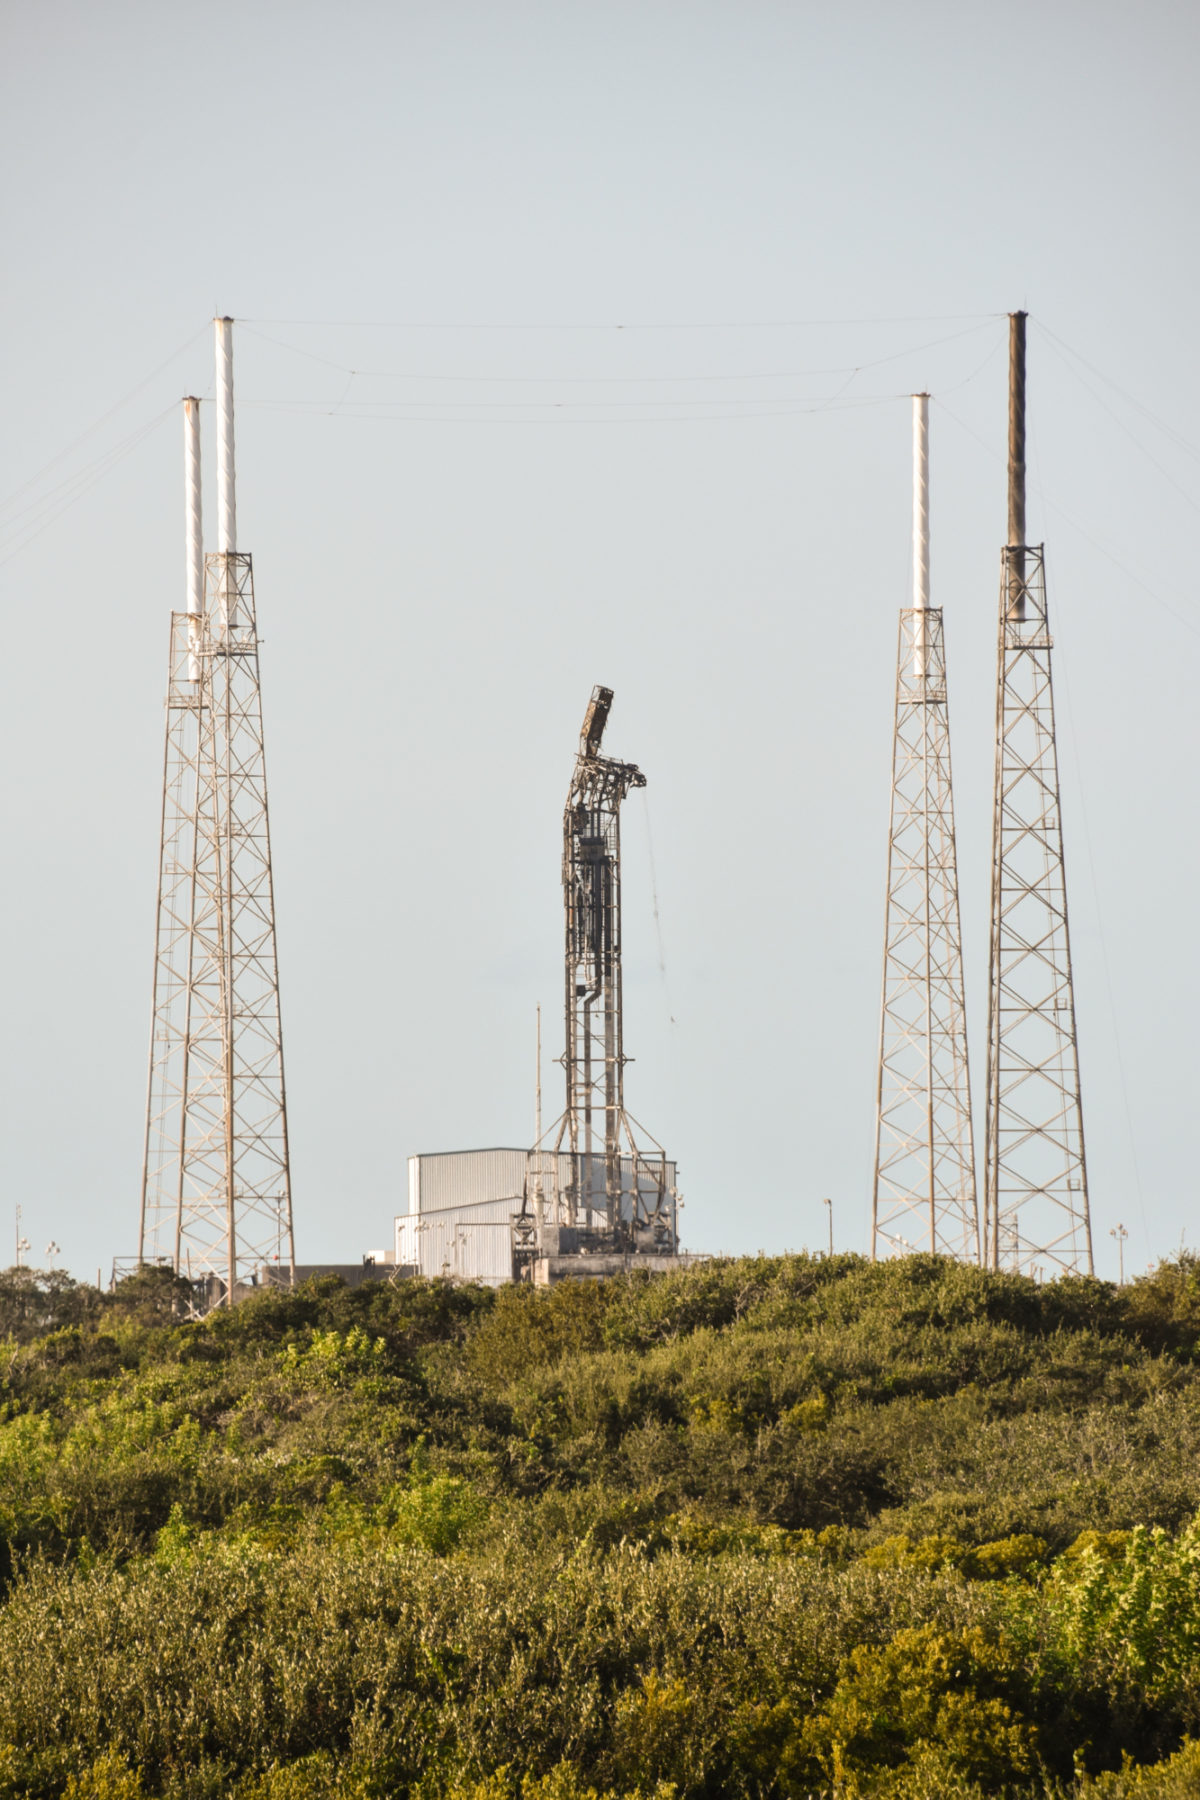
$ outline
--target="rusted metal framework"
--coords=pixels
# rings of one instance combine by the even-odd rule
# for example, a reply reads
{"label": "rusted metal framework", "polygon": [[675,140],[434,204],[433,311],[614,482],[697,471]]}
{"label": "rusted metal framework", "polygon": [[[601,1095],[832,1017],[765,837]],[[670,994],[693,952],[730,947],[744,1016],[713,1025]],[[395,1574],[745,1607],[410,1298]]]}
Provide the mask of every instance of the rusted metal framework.
{"label": "rusted metal framework", "polygon": [[646,785],[638,766],[601,755],[601,744],[613,698],[612,690],[597,685],[586,712],[564,815],[563,876],[565,915],[565,1112],[553,1128],[553,1147],[540,1142],[530,1155],[525,1212],[517,1230],[518,1250],[534,1237],[530,1226],[568,1228],[578,1248],[630,1251],[673,1251],[676,1243],[664,1150],[637,1126],[625,1109],[622,978],[620,808],[630,789]]}
{"label": "rusted metal framework", "polygon": [[[210,1299],[231,1302],[249,1285],[272,1275],[289,1278],[295,1263],[258,640],[251,556],[237,551],[233,542],[231,321],[218,322],[218,392],[228,417],[219,441],[221,551],[205,558],[202,609],[172,616],[148,1111],[138,1255],[148,1263],[166,1258]],[[189,520],[193,471],[189,458]]]}
{"label": "rusted metal framework", "polygon": [[1093,1273],[1093,1261],[1065,871],[1043,547],[1024,543],[1025,314],[1012,315],[1010,396],[1009,543],[1002,552],[992,859],[985,1201],[985,1261],[993,1268],[1007,1267],[1034,1274]]}
{"label": "rusted metal framework", "polygon": [[914,606],[900,613],[872,1211],[872,1258],[927,1251],[978,1261],[980,1247],[966,1027],[942,612],[928,605],[927,395],[914,397]]}

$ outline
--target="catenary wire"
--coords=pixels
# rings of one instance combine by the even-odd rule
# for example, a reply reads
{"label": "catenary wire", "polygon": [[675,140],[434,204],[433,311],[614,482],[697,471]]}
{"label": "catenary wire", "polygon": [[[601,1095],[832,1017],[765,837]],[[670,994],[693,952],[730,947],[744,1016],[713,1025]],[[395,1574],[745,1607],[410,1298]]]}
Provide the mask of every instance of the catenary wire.
{"label": "catenary wire", "polygon": [[1006,318],[1008,314],[993,312],[972,312],[957,314],[857,316],[784,320],[661,322],[456,322],[427,320],[387,321],[248,317],[237,320],[244,325],[274,325],[337,329],[360,329],[496,332],[624,332],[762,330],[847,327],[855,325],[956,322],[966,319],[985,320]]}
{"label": "catenary wire", "polygon": [[176,403],[172,403],[132,433],[120,443],[104,453],[72,478],[71,491],[60,497],[60,502],[39,516],[36,511],[22,523],[12,528],[12,536],[0,557],[0,567],[8,563],[55,522],[161,426],[176,411]]}
{"label": "catenary wire", "polygon": [[46,464],[0,503],[0,511],[5,510],[29,488],[33,486],[74,451],[157,377],[190,349],[208,329],[207,322],[159,364]]}
{"label": "catenary wire", "polygon": [[[1184,614],[1180,612],[1076,519],[1038,482],[1035,487],[1044,504],[1087,542],[1167,613],[1194,635],[1200,636],[1200,628]],[[933,400],[943,413],[980,446],[988,456],[1001,463],[1005,459],[935,394]]]}
{"label": "catenary wire", "polygon": [[1063,365],[1140,451],[1158,472],[1181,496],[1193,510],[1200,512],[1200,506],[1188,491],[1178,482],[1097,391],[1079,372],[1057,346],[1057,342],[1051,341],[1049,347]]}
{"label": "catenary wire", "polygon": [[237,321],[247,332],[292,354],[347,375],[368,379],[481,385],[558,386],[627,385],[689,385],[768,380],[803,379],[822,376],[853,375],[978,333],[992,322],[990,318],[959,332],[948,334],[857,364],[845,364],[813,369],[761,371],[733,374],[658,376],[502,376],[422,373],[381,369],[357,369],[339,361],[292,344],[259,329],[245,321]]}
{"label": "catenary wire", "polygon": [[1098,379],[1111,389],[1178,446],[1200,461],[1200,448],[1183,435],[1178,429],[1156,415],[1153,411],[1104,373],[1039,319],[1034,319],[1035,324],[1040,333],[1053,340],[1059,348],[1084,366]]}

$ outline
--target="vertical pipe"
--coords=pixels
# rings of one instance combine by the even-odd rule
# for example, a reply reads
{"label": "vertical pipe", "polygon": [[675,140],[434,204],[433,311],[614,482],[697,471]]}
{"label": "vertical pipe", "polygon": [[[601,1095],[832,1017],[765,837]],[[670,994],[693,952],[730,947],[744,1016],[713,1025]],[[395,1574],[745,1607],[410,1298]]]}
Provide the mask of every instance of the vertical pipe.
{"label": "vertical pipe", "polygon": [[187,580],[188,650],[187,679],[193,683],[200,679],[200,633],[204,602],[204,578],[200,441],[200,400],[189,396],[184,400],[185,515]]}
{"label": "vertical pipe", "polygon": [[221,571],[220,600],[220,624],[223,632],[237,628],[237,577],[230,560],[237,550],[234,433],[232,333],[233,319],[223,316],[214,321],[216,361],[218,551],[225,560]]}
{"label": "vertical pipe", "polygon": [[222,554],[236,553],[236,520],[233,399],[232,318],[225,317],[214,320],[216,344],[218,551]]}
{"label": "vertical pipe", "polygon": [[913,575],[912,605],[917,616],[914,620],[914,654],[913,673],[919,679],[925,676],[925,614],[929,606],[928,401],[928,393],[912,395],[913,477],[913,524],[912,529]]}
{"label": "vertical pipe", "polygon": [[[221,628],[227,632],[237,626],[237,582],[231,563],[237,547],[234,444],[232,317],[214,319],[216,367],[218,551],[222,559],[220,598]],[[233,910],[230,770],[225,766],[225,818],[218,823],[218,834],[223,836],[225,921],[222,942],[224,963],[223,1002],[225,1010],[224,1087],[226,1174],[227,1287],[224,1303],[232,1307],[237,1279],[234,1096],[232,914]],[[231,689],[227,674],[224,695],[225,749],[231,744]]]}
{"label": "vertical pipe", "polygon": [[1026,532],[1025,437],[1026,341],[1026,312],[1018,311],[1010,315],[1009,435],[1008,476],[1009,618],[1022,621],[1026,615],[1024,576]]}
{"label": "vertical pipe", "polygon": [[[928,394],[913,395],[913,561],[914,673],[922,682],[926,674],[926,616],[929,606],[929,535]],[[933,926],[933,903],[929,812],[923,820],[923,913],[924,966],[923,973],[926,1143],[930,1254],[938,1254],[936,1191],[935,1108],[932,1036]],[[930,713],[928,705],[919,709],[921,739],[922,785],[925,807],[929,807]]]}
{"label": "vertical pipe", "polygon": [[187,573],[187,614],[198,615],[203,611],[204,574],[202,540],[200,440],[200,400],[195,397],[185,397],[183,402],[184,412],[185,500]]}
{"label": "vertical pipe", "polygon": [[539,1002],[536,1009],[535,1119],[534,1176],[534,1205],[535,1219],[540,1233],[544,1221],[544,1191],[542,1175],[543,1159],[542,1142],[542,1056],[541,1007]]}

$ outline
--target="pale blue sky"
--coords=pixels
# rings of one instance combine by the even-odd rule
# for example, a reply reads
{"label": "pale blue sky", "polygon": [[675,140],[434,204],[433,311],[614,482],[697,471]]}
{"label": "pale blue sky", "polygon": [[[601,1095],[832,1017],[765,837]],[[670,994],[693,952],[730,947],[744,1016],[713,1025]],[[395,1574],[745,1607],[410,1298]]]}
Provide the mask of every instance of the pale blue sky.
{"label": "pale blue sky", "polygon": [[[0,21],[6,396],[0,537],[6,628],[0,713],[5,768],[0,1192],[40,1252],[52,1235],[81,1275],[133,1250],[141,1153],[167,616],[184,595],[178,395],[211,390],[210,314],[237,316],[240,540],[254,553],[261,621],[299,1254],[352,1259],[388,1237],[410,1151],[522,1142],[532,1131],[533,1006],[547,1008],[547,1107],[559,1078],[559,821],[579,720],[594,681],[616,688],[610,743],[650,778],[626,811],[629,1101],[680,1164],[692,1246],[737,1251],[821,1243],[829,1193],[840,1244],[866,1246],[896,610],[908,601],[909,391],[932,390],[933,601],[946,609],[973,1060],[981,1074],[996,592],[1004,526],[1004,312],[1030,309],[1030,537],[1047,541],[1094,1226],[1101,1269],[1116,1272],[1111,1227],[1126,1223],[1133,1268],[1195,1236],[1197,603],[1193,555],[1198,469],[1196,12],[1177,5],[604,4],[92,5],[10,0]],[[649,808],[667,977],[657,967],[645,809]],[[108,472],[104,459],[166,413]]]}

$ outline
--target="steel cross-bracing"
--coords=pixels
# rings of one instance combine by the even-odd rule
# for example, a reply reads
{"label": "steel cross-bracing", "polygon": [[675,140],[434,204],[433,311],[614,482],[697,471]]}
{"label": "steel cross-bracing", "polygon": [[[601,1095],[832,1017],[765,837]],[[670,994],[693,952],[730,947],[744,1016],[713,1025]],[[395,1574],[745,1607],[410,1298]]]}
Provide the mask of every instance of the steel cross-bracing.
{"label": "steel cross-bracing", "polygon": [[199,615],[172,613],[166,709],[166,732],[148,1105],[139,1241],[141,1259],[148,1262],[168,1261],[172,1268],[180,1266],[185,1098],[188,1091],[194,951],[193,921],[200,826],[199,801],[200,711],[208,702],[207,684],[190,677]]}
{"label": "steel cross-bracing", "polygon": [[252,564],[249,554],[207,556],[206,606],[200,633],[191,632],[191,654],[200,679],[187,682],[190,619],[175,614],[173,626],[150,1095],[140,1254],[147,1262],[167,1255],[178,1272],[199,1283],[214,1281],[225,1298],[272,1273],[289,1274],[295,1262],[267,794]]}
{"label": "steel cross-bracing", "polygon": [[1064,859],[1043,548],[1018,544],[1004,549],[1001,580],[992,873],[985,1205],[985,1259],[992,1268],[1014,1268],[1031,1274],[1093,1273],[1093,1263]]}
{"label": "steel cross-bracing", "polygon": [[978,1261],[980,1249],[968,1061],[942,613],[939,609],[913,608],[900,614],[885,941],[872,1210],[872,1257],[925,1251]]}
{"label": "steel cross-bracing", "polygon": [[184,401],[189,610],[172,616],[149,1089],[139,1237],[139,1261],[169,1264],[197,1284],[198,1304],[229,1303],[257,1281],[294,1275],[293,1225],[267,789],[252,558],[236,550],[231,319],[216,320],[217,343],[219,551],[204,557],[200,537],[199,402]]}
{"label": "steel cross-bracing", "polygon": [[586,710],[564,815],[563,880],[565,914],[565,1108],[551,1150],[536,1146],[529,1163],[537,1222],[570,1226],[586,1234],[591,1248],[634,1251],[674,1249],[665,1152],[636,1127],[625,1110],[622,975],[620,809],[630,789],[646,785],[638,766],[603,756],[600,748],[613,697],[612,691],[598,685]]}

